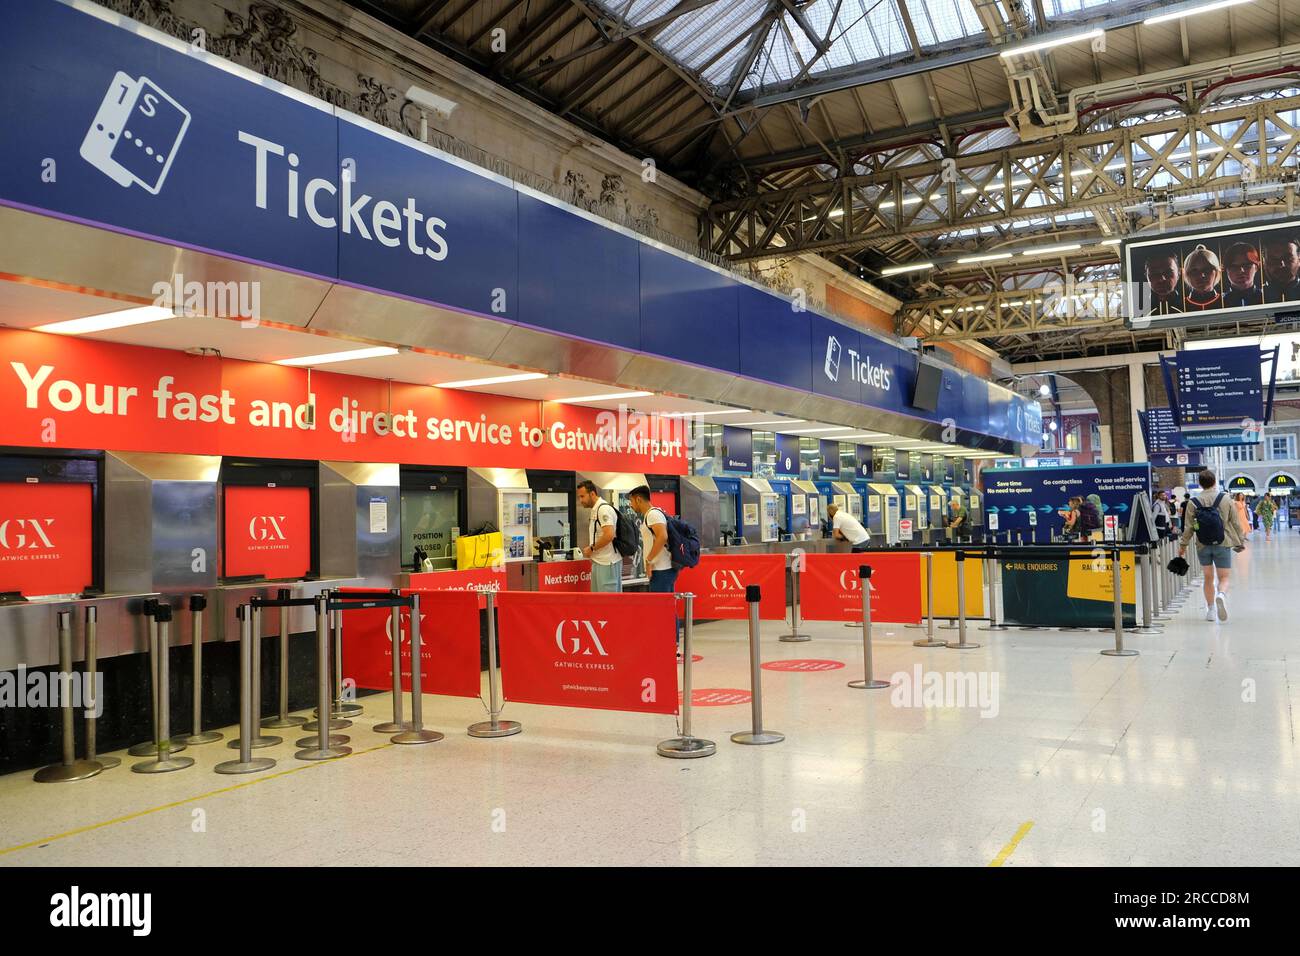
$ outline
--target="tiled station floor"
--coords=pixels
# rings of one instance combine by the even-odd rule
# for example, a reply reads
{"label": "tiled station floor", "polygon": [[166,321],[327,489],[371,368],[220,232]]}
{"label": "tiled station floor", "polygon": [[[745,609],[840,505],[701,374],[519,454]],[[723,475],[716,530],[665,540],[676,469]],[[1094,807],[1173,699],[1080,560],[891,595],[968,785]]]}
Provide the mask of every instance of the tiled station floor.
{"label": "tiled station floor", "polygon": [[[36,785],[28,772],[0,778],[0,865],[723,864],[1191,865],[1300,864],[1300,778],[1296,765],[1296,710],[1300,706],[1299,537],[1293,532],[1265,545],[1259,534],[1237,566],[1228,624],[1207,623],[1196,591],[1161,634],[1128,638],[1139,658],[1102,657],[1110,636],[1094,632],[972,631],[980,650],[915,649],[916,631],[877,625],[877,673],[959,670],[998,678],[997,714],[983,718],[978,707],[897,707],[890,692],[848,689],[861,667],[860,632],[832,624],[811,624],[812,643],[779,644],[777,625],[765,625],[764,658],[818,658],[845,662],[838,671],[764,672],[766,725],[788,735],[784,743],[756,748],[731,744],[729,733],[748,727],[748,705],[698,707],[695,732],[718,741],[716,757],[677,762],[655,755],[655,742],[675,734],[672,718],[514,705],[505,714],[524,723],[523,735],[497,740],[470,739],[463,728],[482,717],[478,701],[427,698],[426,722],[448,736],[437,744],[400,748],[368,728],[389,716],[385,697],[366,698],[367,713],[350,729],[354,756],[324,763],[296,762],[290,742],[257,753],[278,759],[275,770],[245,777],[218,776],[210,767],[232,755],[223,743],[189,748],[195,768],[147,777],[121,767],[79,784]],[[748,676],[743,623],[716,623],[697,627],[697,688],[745,688]]]}

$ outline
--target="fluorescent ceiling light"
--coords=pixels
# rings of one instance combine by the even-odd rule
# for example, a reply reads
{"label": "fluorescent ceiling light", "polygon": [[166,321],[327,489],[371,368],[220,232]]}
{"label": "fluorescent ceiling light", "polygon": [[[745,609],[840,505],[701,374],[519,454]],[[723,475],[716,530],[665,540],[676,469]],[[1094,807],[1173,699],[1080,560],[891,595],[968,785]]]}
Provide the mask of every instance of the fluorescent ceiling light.
{"label": "fluorescent ceiling light", "polygon": [[1053,35],[1040,40],[1002,50],[999,55],[1004,58],[1009,58],[1019,55],[1039,51],[1074,42],[1091,39],[1104,35],[1104,30],[1097,28],[1092,30],[1080,33]]}
{"label": "fluorescent ceiling light", "polygon": [[1081,248],[1081,243],[1068,244],[1032,249],[1023,250],[1020,255],[1027,256],[1033,256],[1046,255],[1077,250]]}
{"label": "fluorescent ceiling light", "polygon": [[738,427],[778,426],[798,424],[806,422],[806,420],[774,420],[772,421],[764,421],[742,422],[734,423]]}
{"label": "fluorescent ceiling light", "polygon": [[51,323],[35,327],[34,331],[66,335],[73,335],[90,333],[144,324],[172,318],[176,315],[171,309],[154,306],[139,307]]}
{"label": "fluorescent ceiling light", "polygon": [[1001,260],[1011,258],[1014,254],[1009,253],[990,254],[964,257],[956,259],[959,264],[965,264]]}
{"label": "fluorescent ceiling light", "polygon": [[1143,21],[1144,26],[1152,25],[1174,20],[1193,15],[1226,8],[1251,1],[1249,0],[1217,0],[1208,4],[1190,9],[1181,9],[1151,17]]}
{"label": "fluorescent ceiling light", "polygon": [[934,263],[929,262],[884,267],[881,271],[882,276],[887,276],[934,268]]}
{"label": "fluorescent ceiling light", "polygon": [[388,356],[398,354],[399,349],[388,347],[373,347],[278,360],[274,364],[289,366],[302,366],[317,365]]}
{"label": "fluorescent ceiling light", "polygon": [[545,379],[549,377],[544,373],[531,372],[533,373],[522,373],[476,379],[464,380],[439,383],[435,387],[444,388],[464,388]]}
{"label": "fluorescent ceiling light", "polygon": [[836,426],[834,427],[821,427],[792,430],[781,430],[786,434],[804,434],[823,433],[841,431],[852,431],[852,428],[848,426]]}
{"label": "fluorescent ceiling light", "polygon": [[1122,243],[1122,239],[1113,238],[1111,239],[1106,239],[1101,241],[1099,245],[1108,246],[1113,246],[1118,245]]}
{"label": "fluorescent ceiling light", "polygon": [[628,391],[622,392],[565,398],[555,400],[565,403],[574,403],[591,402],[646,397],[655,394],[649,391]]}
{"label": "fluorescent ceiling light", "polygon": [[732,409],[728,410],[689,411],[681,412],[671,412],[661,413],[661,417],[669,418],[692,417],[719,416],[752,414],[752,411],[740,409]]}

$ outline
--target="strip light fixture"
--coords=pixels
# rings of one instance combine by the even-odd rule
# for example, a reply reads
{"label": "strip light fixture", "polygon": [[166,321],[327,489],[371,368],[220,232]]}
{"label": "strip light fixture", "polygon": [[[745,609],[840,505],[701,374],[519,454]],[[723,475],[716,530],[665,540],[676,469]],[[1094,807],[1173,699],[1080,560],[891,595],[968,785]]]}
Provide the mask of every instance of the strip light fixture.
{"label": "strip light fixture", "polygon": [[1143,21],[1143,26],[1149,26],[1175,20],[1202,13],[1214,11],[1249,2],[1252,0],[1218,0],[1210,3],[1190,9],[1180,9],[1150,17]]}
{"label": "strip light fixture", "polygon": [[989,254],[963,257],[957,259],[958,264],[968,264],[1000,260],[1012,258],[1013,253],[1006,252],[1004,253]]}
{"label": "strip light fixture", "polygon": [[626,399],[651,396],[654,392],[646,391],[628,391],[622,392],[575,397],[556,399],[556,401],[569,404]]}
{"label": "strip light fixture", "polygon": [[155,322],[176,317],[171,309],[158,306],[143,306],[133,308],[51,323],[35,327],[35,331],[66,335],[77,335],[110,330]]}
{"label": "strip light fixture", "polygon": [[884,267],[881,271],[881,276],[890,276],[909,272],[918,271],[934,268],[934,262],[924,262]]}
{"label": "strip light fixture", "polygon": [[786,425],[804,424],[807,420],[789,419],[783,420],[740,422],[735,423],[735,427],[783,426]]}
{"label": "strip light fixture", "polygon": [[1105,31],[1099,27],[1085,32],[1068,34],[1050,35],[1042,39],[1025,44],[1003,49],[999,55],[1004,58],[1009,58],[1024,54],[1041,51],[1058,46],[1085,40],[1090,40],[1103,35]]}
{"label": "strip light fixture", "polygon": [[522,373],[483,378],[437,383],[435,387],[442,388],[465,388],[544,379],[548,378],[548,374],[533,372],[531,373]]}
{"label": "strip light fixture", "polygon": [[390,347],[372,347],[366,348],[313,355],[278,360],[273,364],[298,367],[319,365],[389,356],[398,354],[400,350]]}

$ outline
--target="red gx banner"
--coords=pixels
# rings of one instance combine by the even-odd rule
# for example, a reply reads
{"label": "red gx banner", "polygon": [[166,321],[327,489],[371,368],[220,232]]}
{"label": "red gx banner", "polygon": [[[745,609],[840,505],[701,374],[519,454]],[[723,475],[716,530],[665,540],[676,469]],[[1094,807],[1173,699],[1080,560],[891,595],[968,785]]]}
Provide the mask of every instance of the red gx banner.
{"label": "red gx banner", "polygon": [[785,556],[781,554],[757,554],[753,555],[702,555],[696,567],[682,570],[677,579],[676,591],[694,593],[693,613],[694,619],[747,619],[746,587],[757,584],[761,589],[759,617],[764,620],[784,620],[786,615],[785,574]]}
{"label": "red gx banner", "polygon": [[805,556],[804,570],[800,582],[801,617],[806,620],[839,621],[850,622],[862,620],[862,596],[860,588],[859,569],[863,564],[872,567],[870,605],[873,622],[919,623],[921,619],[920,556],[916,553],[870,553],[809,554]]}

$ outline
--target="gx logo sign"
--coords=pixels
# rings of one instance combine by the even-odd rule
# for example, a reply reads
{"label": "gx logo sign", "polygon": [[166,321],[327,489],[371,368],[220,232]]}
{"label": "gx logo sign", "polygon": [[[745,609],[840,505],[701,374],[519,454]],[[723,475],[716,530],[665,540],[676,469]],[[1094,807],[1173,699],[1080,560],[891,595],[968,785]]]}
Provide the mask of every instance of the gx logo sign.
{"label": "gx logo sign", "polygon": [[249,522],[249,530],[250,538],[255,541],[282,541],[287,540],[285,529],[286,516],[263,515],[252,517]]}
{"label": "gx logo sign", "polygon": [[46,531],[53,528],[54,518],[25,518],[7,519],[0,523],[0,547],[9,550],[28,549],[26,550],[51,549],[55,546]]}
{"label": "gx logo sign", "polygon": [[742,591],[746,589],[742,581],[742,573],[736,570],[728,569],[719,569],[712,572],[710,579],[710,585],[716,591]]}
{"label": "gx logo sign", "polygon": [[607,622],[569,619],[558,622],[555,633],[555,643],[560,652],[567,655],[592,656],[593,652],[598,656],[608,656],[600,637],[604,632]]}

